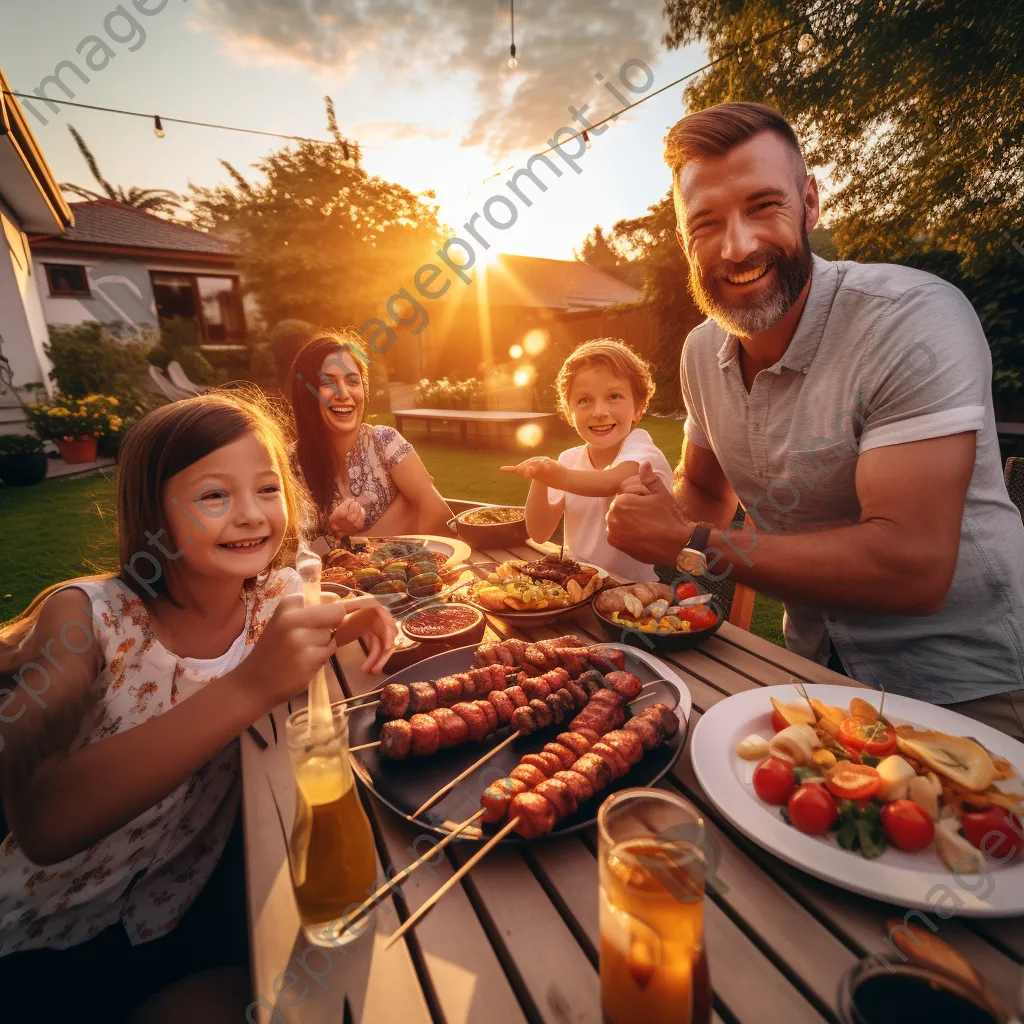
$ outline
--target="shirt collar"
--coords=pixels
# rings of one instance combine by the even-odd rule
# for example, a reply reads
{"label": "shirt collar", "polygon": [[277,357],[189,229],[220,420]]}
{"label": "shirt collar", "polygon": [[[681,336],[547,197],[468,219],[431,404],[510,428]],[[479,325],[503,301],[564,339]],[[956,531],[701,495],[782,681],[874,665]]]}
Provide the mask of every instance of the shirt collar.
{"label": "shirt collar", "polygon": [[[812,268],[810,289],[798,326],[788,347],[782,358],[767,371],[779,374],[784,367],[804,373],[814,358],[821,341],[838,285],[838,272],[836,264],[812,254]],[[739,341],[735,336],[727,333],[717,353],[718,365],[723,371],[732,363],[738,364]]]}

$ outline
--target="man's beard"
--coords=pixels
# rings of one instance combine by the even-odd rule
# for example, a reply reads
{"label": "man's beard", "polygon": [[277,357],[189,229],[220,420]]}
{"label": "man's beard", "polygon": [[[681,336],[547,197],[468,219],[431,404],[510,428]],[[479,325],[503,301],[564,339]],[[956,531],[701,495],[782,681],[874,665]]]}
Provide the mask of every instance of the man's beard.
{"label": "man's beard", "polygon": [[[721,263],[702,273],[695,260],[690,261],[690,289],[697,307],[730,334],[745,337],[753,337],[771,328],[792,308],[811,275],[812,253],[808,236],[804,233],[798,250],[792,254],[777,246],[763,246],[738,265],[730,268]],[[720,283],[728,273],[734,276],[773,264],[776,269],[776,281],[765,291],[740,299],[731,301],[722,296]]]}

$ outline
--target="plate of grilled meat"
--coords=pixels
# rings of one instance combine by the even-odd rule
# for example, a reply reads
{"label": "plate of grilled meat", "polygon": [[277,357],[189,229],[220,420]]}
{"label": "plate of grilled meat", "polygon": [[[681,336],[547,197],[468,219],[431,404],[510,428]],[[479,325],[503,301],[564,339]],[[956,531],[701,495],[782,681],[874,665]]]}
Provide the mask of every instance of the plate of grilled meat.
{"label": "plate of grilled meat", "polygon": [[546,625],[588,603],[592,596],[606,584],[609,575],[602,568],[549,555],[533,561],[515,560],[477,563],[471,567],[478,577],[458,593],[458,598],[486,613],[495,615],[511,624],[526,626]]}
{"label": "plate of grilled meat", "polygon": [[[386,685],[366,699],[378,698],[373,711],[353,707],[348,719],[354,771],[374,796],[395,812],[442,836],[477,811],[481,819],[461,834],[470,839],[488,839],[506,819],[513,800],[520,823],[515,832],[521,840],[570,833],[594,823],[601,796],[623,787],[652,785],[670,769],[684,747],[691,701],[683,678],[670,666],[645,651],[615,643],[588,645],[573,634],[532,643],[513,639],[445,652],[392,675]],[[457,778],[458,784],[435,800]]]}

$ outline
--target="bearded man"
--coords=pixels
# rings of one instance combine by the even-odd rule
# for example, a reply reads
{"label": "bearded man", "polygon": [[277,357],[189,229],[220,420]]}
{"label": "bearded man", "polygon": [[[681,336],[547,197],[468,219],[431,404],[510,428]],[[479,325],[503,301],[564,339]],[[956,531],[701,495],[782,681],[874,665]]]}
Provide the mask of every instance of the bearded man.
{"label": "bearded man", "polygon": [[[672,496],[646,467],[625,483],[608,512],[609,542],[637,559],[730,578],[785,601],[785,634],[789,648],[871,685],[957,709],[1024,740],[1024,525],[1003,484],[991,392],[991,357],[979,320],[963,293],[935,276],[903,266],[824,261],[811,253],[808,235],[820,216],[817,183],[806,170],[795,132],[778,112],[759,104],[727,103],[685,117],[666,136],[666,161],[672,169],[678,239],[689,262],[691,292],[708,319],[689,334],[682,349],[681,376],[687,419],[676,493]],[[730,526],[738,499],[747,512],[747,524]]]}

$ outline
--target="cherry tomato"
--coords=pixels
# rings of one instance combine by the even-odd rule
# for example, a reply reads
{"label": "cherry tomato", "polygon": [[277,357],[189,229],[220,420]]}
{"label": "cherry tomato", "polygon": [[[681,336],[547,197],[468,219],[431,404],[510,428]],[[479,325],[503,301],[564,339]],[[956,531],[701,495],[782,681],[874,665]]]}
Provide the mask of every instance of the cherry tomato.
{"label": "cherry tomato", "polygon": [[676,602],[682,601],[697,596],[699,591],[696,585],[692,583],[682,583],[676,588],[675,595]]}
{"label": "cherry tomato", "polygon": [[928,846],[934,838],[934,825],[932,819],[922,807],[908,799],[898,799],[884,805],[881,812],[881,823],[886,836],[899,849],[909,852],[917,852]]}
{"label": "cherry tomato", "polygon": [[783,759],[770,757],[757,766],[753,775],[753,785],[758,796],[767,803],[778,805],[785,804],[796,785],[796,776],[790,763]]}
{"label": "cherry tomato", "polygon": [[897,748],[897,735],[891,727],[856,717],[848,717],[842,721],[839,732],[839,740],[849,750],[856,752],[864,752],[877,757],[885,757],[895,752]]}
{"label": "cherry tomato", "polygon": [[827,775],[825,785],[834,796],[857,801],[869,799],[877,792],[881,784],[881,779],[876,769],[866,765],[840,761]]}
{"label": "cherry tomato", "polygon": [[1003,808],[993,807],[986,811],[963,814],[961,820],[965,838],[993,859],[1001,862],[1017,856],[1024,847],[1024,829],[1019,821]]}
{"label": "cherry tomato", "polygon": [[695,629],[704,629],[713,627],[717,621],[717,615],[709,606],[699,610],[699,614],[693,619],[693,625]]}
{"label": "cherry tomato", "polygon": [[788,814],[793,825],[802,831],[812,834],[822,834],[827,833],[838,817],[838,812],[833,799],[821,784],[812,782],[804,784],[790,795],[787,806]]}

